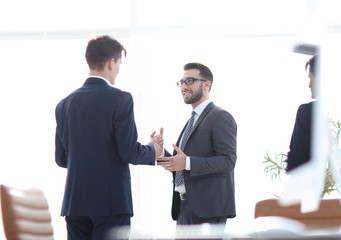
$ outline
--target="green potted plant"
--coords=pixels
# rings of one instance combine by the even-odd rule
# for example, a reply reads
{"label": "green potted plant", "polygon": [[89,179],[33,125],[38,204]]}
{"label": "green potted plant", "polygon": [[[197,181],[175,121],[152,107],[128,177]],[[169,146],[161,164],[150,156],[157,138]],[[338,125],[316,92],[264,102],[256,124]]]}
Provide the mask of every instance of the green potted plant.
{"label": "green potted plant", "polygon": [[[264,158],[263,165],[265,166],[264,169],[266,176],[270,176],[270,179],[274,181],[278,181],[282,184],[282,177],[285,173],[287,154],[280,153],[280,154],[276,153],[272,156],[267,152]],[[323,192],[322,193],[322,198],[326,196],[331,194],[332,192],[337,190],[328,162],[326,165],[326,174]],[[339,139],[341,131],[341,122],[337,121],[337,122],[330,120],[329,123],[329,128],[331,135],[331,140],[337,147],[339,144]],[[274,194],[274,196],[278,198],[278,195]]]}

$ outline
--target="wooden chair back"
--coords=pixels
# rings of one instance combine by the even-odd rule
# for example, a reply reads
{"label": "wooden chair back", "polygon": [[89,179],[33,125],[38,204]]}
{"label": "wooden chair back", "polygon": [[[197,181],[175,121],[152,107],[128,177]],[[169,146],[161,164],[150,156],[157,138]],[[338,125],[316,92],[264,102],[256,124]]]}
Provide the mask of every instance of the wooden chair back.
{"label": "wooden chair back", "polygon": [[51,217],[47,200],[43,192],[38,189],[28,189],[24,190],[1,185],[0,191],[3,222],[4,230],[7,240],[54,240],[53,233],[53,229],[51,221]]}

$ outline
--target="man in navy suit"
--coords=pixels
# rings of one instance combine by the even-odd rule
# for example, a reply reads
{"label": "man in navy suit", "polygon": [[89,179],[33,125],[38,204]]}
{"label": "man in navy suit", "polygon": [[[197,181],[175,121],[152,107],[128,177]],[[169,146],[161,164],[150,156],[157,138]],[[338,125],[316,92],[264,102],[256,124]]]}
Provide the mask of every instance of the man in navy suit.
{"label": "man in navy suit", "polygon": [[114,227],[130,225],[130,219],[133,214],[129,164],[155,165],[156,157],[161,155],[163,142],[162,133],[158,135],[152,134],[150,145],[141,145],[137,140],[137,133],[133,111],[133,100],[131,94],[110,86],[114,84],[121,65],[122,53],[126,54],[125,48],[116,40],[108,36],[98,36],[88,42],[85,56],[90,70],[90,75],[81,87],[59,102],[56,108],[56,120],[57,124],[55,142],[56,146],[55,155],[55,161],[61,167],[67,168],[67,177],[61,215],[65,217],[68,233],[68,239],[86,240],[95,239],[101,240],[106,239],[107,232]]}
{"label": "man in navy suit", "polygon": [[[288,154],[286,171],[289,172],[299,166],[309,161],[311,157],[311,128],[312,116],[313,102],[311,102],[300,105],[297,111],[295,123],[294,128],[291,139],[290,146],[290,150]],[[317,72],[316,67],[317,69],[318,54],[307,61],[305,67],[306,71],[309,68],[308,76],[310,81],[309,82],[309,87],[311,91],[311,95],[314,100],[315,96],[314,85],[314,80]]]}
{"label": "man in navy suit", "polygon": [[183,77],[177,84],[180,89],[185,103],[191,105],[193,110],[191,119],[187,123],[174,146],[175,150],[172,157],[166,150],[165,156],[158,159],[158,164],[173,173],[174,182],[173,191],[172,219],[177,220],[178,225],[198,224],[207,223],[225,225],[227,218],[232,218],[236,216],[235,203],[234,176],[234,170],[236,162],[236,144],[237,126],[235,121],[231,114],[211,102],[209,98],[209,94],[213,81],[213,74],[207,66],[199,63],[189,63],[184,66]]}

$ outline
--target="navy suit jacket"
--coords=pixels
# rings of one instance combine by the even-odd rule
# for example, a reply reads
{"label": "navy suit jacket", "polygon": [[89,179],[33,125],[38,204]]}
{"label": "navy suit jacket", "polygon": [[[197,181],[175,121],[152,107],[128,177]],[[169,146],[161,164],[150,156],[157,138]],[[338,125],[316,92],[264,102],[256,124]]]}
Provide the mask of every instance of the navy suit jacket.
{"label": "navy suit jacket", "polygon": [[[191,158],[190,171],[184,170],[184,180],[188,204],[195,215],[201,218],[218,217],[225,216],[231,218],[236,217],[235,202],[234,171],[236,160],[236,146],[237,126],[235,121],[231,114],[221,108],[215,106],[213,102],[210,102],[199,117],[185,146],[184,153]],[[179,193],[175,191],[175,186],[173,185],[172,219],[177,220],[180,203]],[[176,144],[178,146],[186,125],[180,135]],[[175,172],[173,172],[173,179],[175,176]]]}
{"label": "navy suit jacket", "polygon": [[131,94],[110,86],[101,78],[89,77],[83,86],[59,102],[56,108],[56,119],[57,123],[55,141],[56,146],[55,161],[61,167],[67,168],[67,176],[61,215],[66,216],[72,215],[77,216],[104,216],[122,214],[128,214],[133,215],[129,163],[136,164],[155,165],[155,151],[153,145],[141,145],[137,140],[137,133],[133,111],[133,100]]}
{"label": "navy suit jacket", "polygon": [[291,139],[290,146],[290,150],[288,153],[287,164],[286,171],[290,171],[302,164],[309,161],[310,157],[311,141],[311,136],[312,106],[313,102],[309,102],[311,103],[302,104],[298,109],[296,117],[295,124]]}

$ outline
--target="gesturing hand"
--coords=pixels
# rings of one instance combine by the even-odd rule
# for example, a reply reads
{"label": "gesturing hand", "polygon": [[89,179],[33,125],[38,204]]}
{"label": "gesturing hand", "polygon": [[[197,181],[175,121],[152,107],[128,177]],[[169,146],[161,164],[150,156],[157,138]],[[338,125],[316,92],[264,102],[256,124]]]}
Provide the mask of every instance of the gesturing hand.
{"label": "gesturing hand", "polygon": [[150,144],[153,144],[155,151],[155,159],[159,159],[157,158],[162,154],[163,148],[164,139],[163,138],[163,128],[160,128],[160,133],[158,135],[154,135],[156,134],[155,130],[150,136]]}
{"label": "gesturing hand", "polygon": [[169,157],[162,157],[158,158],[158,162],[157,165],[161,166],[165,169],[169,171],[175,171],[184,170],[186,166],[186,155],[184,154],[182,150],[173,144],[173,147],[177,153],[175,156]]}

